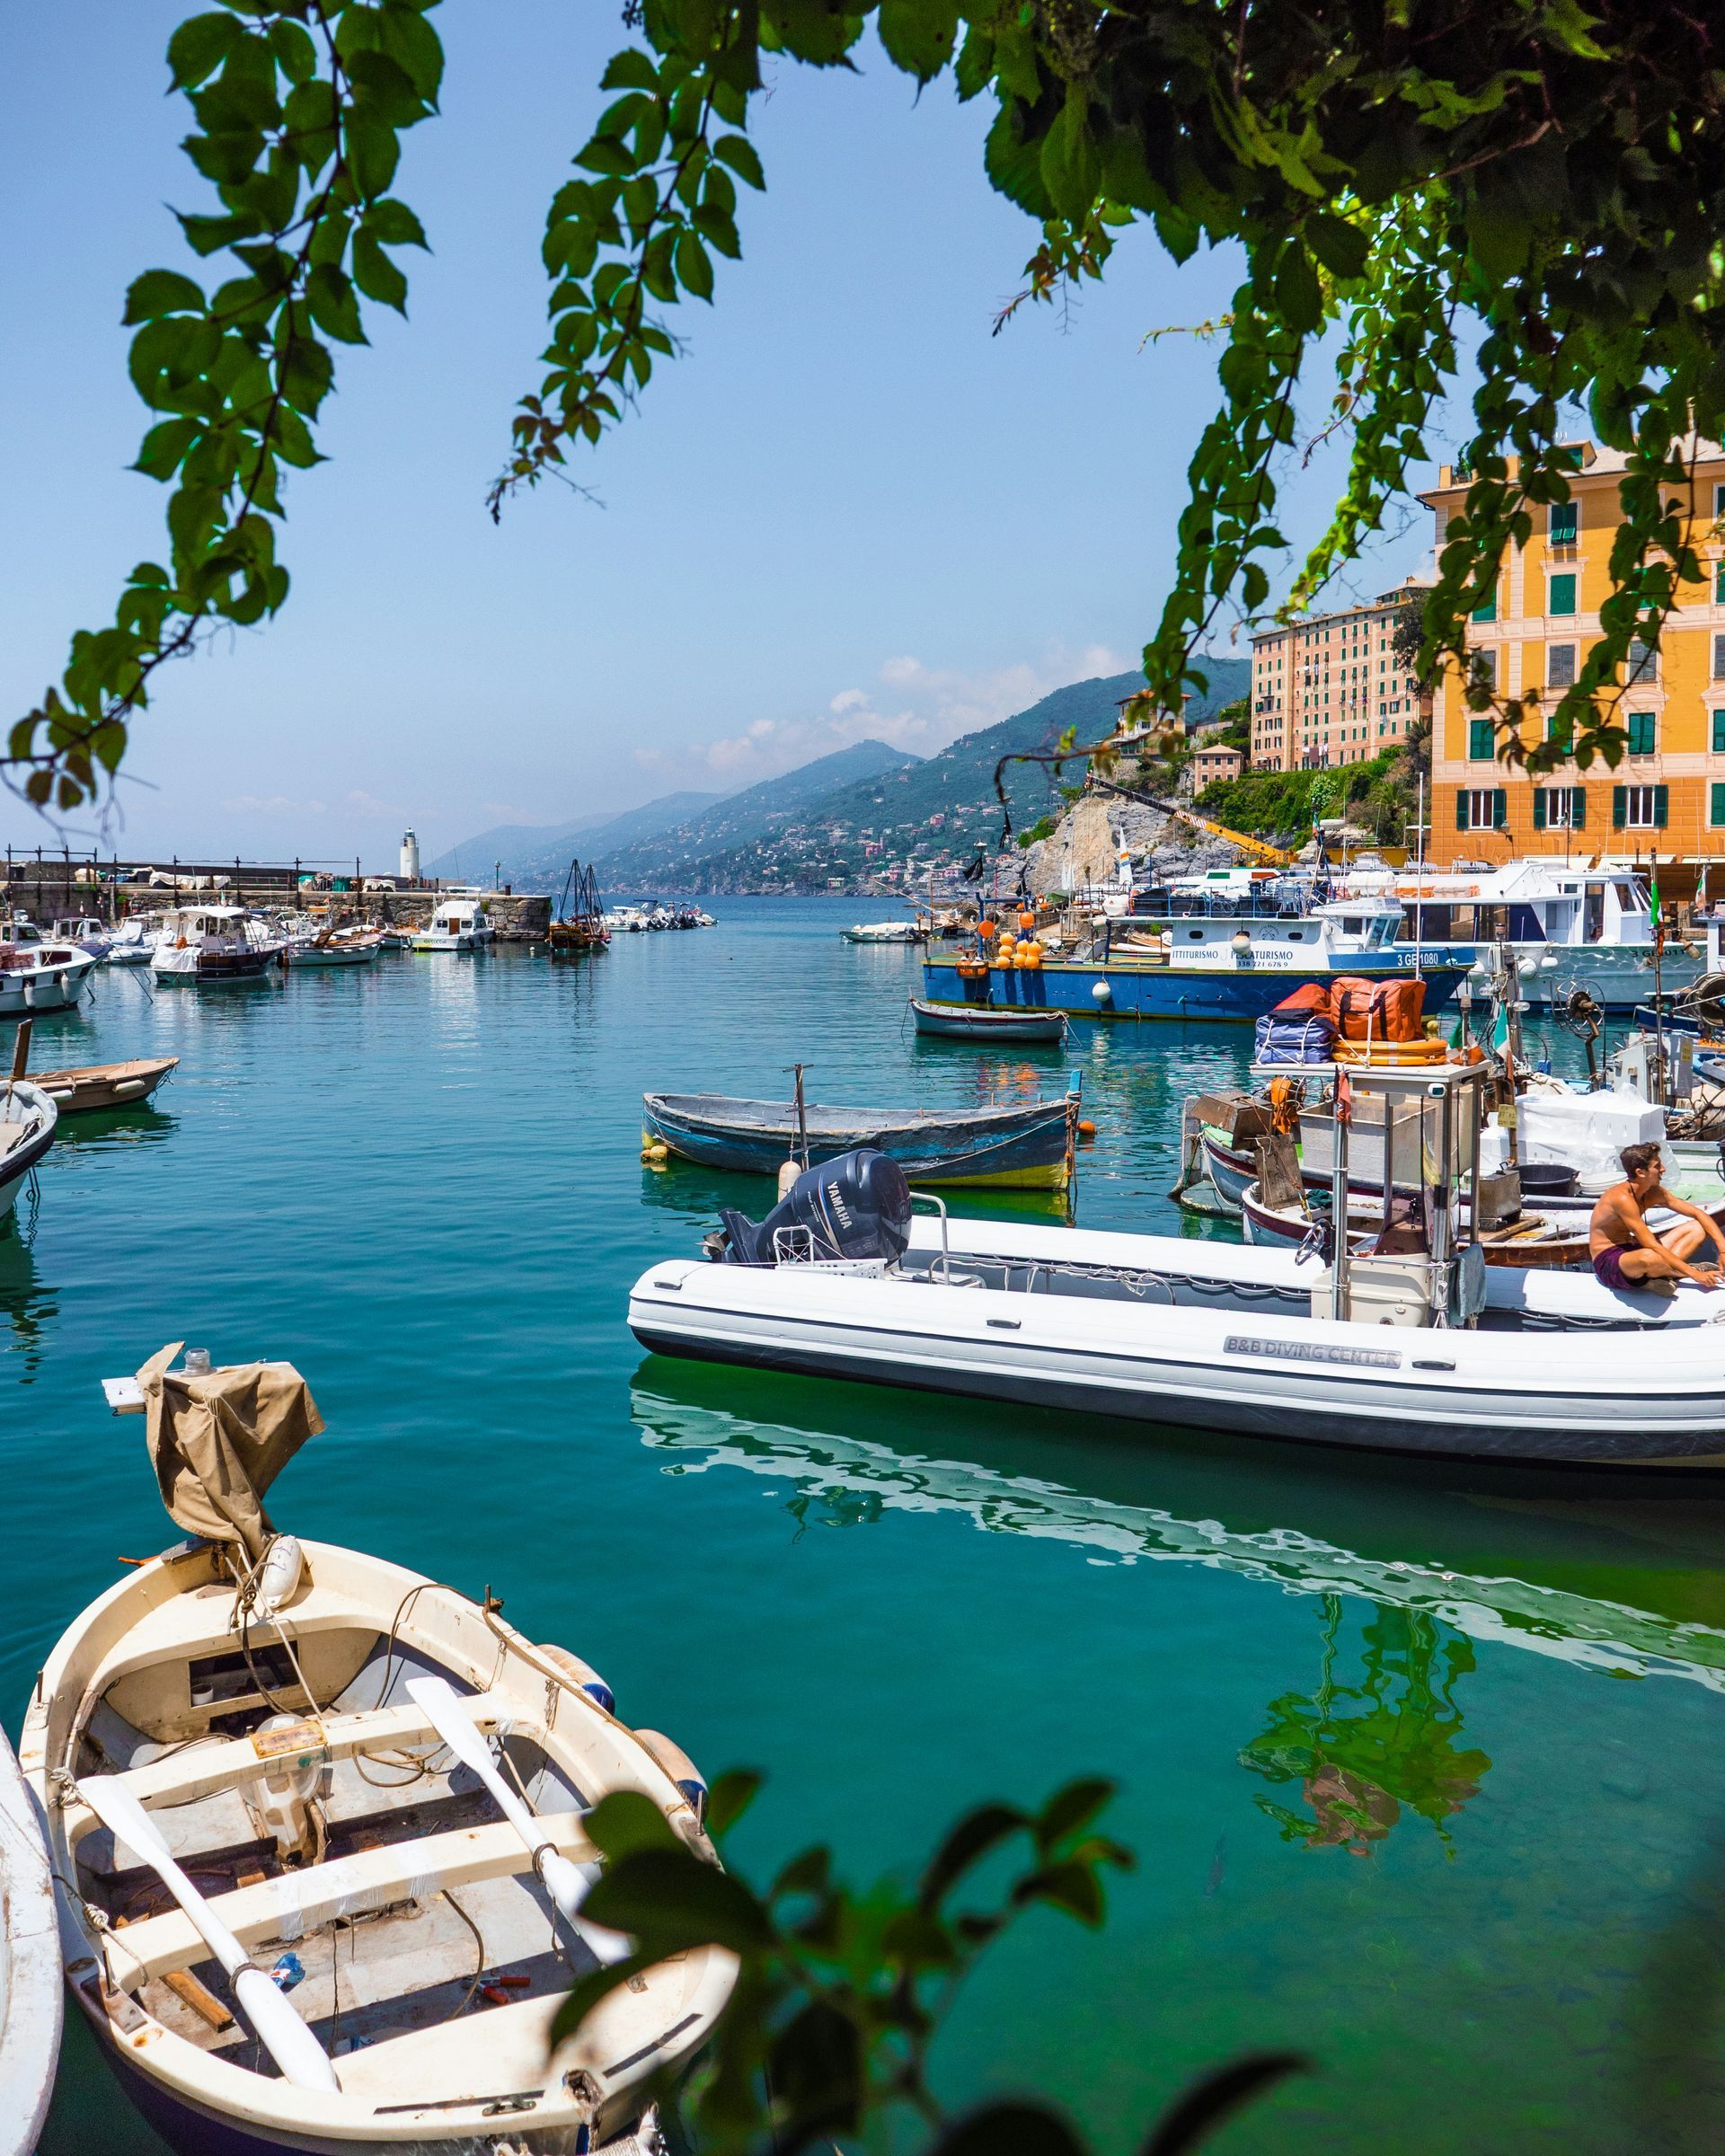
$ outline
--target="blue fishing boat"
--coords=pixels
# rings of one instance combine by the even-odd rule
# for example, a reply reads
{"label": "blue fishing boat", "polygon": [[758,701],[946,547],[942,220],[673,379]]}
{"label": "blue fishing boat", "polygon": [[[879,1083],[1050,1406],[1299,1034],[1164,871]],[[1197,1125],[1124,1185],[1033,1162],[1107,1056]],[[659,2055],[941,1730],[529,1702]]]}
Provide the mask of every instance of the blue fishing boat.
{"label": "blue fishing boat", "polygon": [[1326,985],[1340,976],[1373,980],[1401,978],[1417,970],[1426,982],[1426,1010],[1444,1007],[1468,968],[1458,958],[1434,959],[1396,939],[1402,917],[1400,905],[1369,899],[1329,901],[1309,907],[1243,904],[1126,914],[1100,921],[1070,958],[1050,950],[1035,968],[995,965],[983,969],[977,955],[945,950],[924,962],[924,995],[933,1002],[974,1003],[1115,1018],[1252,1022],[1307,982]]}
{"label": "blue fishing boat", "polygon": [[801,1125],[795,1103],[748,1100],[717,1095],[644,1094],[644,1140],[709,1168],[775,1176],[787,1158],[807,1154],[810,1164],[820,1164],[860,1147],[872,1147],[893,1160],[913,1184],[961,1184],[970,1187],[1062,1189],[1071,1179],[1079,1103],[1077,1081],[1069,1092],[1053,1099],[1011,1106],[916,1112],[806,1105]]}

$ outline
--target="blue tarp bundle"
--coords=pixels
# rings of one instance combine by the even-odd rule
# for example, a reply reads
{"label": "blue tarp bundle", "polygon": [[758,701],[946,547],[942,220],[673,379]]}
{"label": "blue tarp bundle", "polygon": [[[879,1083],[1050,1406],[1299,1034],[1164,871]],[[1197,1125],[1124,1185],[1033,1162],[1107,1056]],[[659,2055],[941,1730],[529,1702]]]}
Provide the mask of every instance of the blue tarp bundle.
{"label": "blue tarp bundle", "polygon": [[1258,1019],[1255,1029],[1255,1058],[1261,1064],[1307,1065],[1329,1062],[1332,1058],[1336,1032],[1333,1022],[1323,1013],[1279,1015],[1274,1011]]}

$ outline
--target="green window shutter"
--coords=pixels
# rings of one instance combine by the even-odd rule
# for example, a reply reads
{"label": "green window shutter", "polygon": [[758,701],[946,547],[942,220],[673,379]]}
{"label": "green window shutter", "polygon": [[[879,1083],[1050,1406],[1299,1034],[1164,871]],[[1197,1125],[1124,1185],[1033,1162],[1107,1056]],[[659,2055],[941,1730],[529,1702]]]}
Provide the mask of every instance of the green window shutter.
{"label": "green window shutter", "polygon": [[1550,537],[1552,544],[1571,544],[1576,543],[1578,528],[1578,508],[1574,502],[1553,505],[1550,511]]}
{"label": "green window shutter", "polygon": [[1570,829],[1580,830],[1585,828],[1587,799],[1585,787],[1577,787],[1570,790]]}
{"label": "green window shutter", "polygon": [[1491,760],[1494,755],[1495,740],[1495,724],[1491,717],[1478,717],[1470,720],[1468,736],[1468,755],[1470,760]]}
{"label": "green window shutter", "polygon": [[1715,602],[1725,605],[1725,561],[1721,561],[1716,568],[1715,579]]}
{"label": "green window shutter", "polygon": [[1549,585],[1548,611],[1551,615],[1573,615],[1576,611],[1576,595],[1577,580],[1575,573],[1552,575]]}
{"label": "green window shutter", "polygon": [[1619,785],[1613,788],[1613,823],[1614,828],[1623,829],[1626,825],[1626,787]]}
{"label": "green window shutter", "polygon": [[1710,789],[1710,824],[1714,827],[1725,826],[1725,782],[1714,782]]}
{"label": "green window shutter", "polygon": [[1491,592],[1473,612],[1472,619],[1478,623],[1492,623],[1497,619],[1497,591],[1495,583]]}
{"label": "green window shutter", "polygon": [[1493,791],[1491,805],[1492,810],[1491,821],[1493,828],[1502,828],[1507,821],[1507,792],[1505,789],[1499,788]]}
{"label": "green window shutter", "polygon": [[1466,789],[1459,789],[1456,793],[1455,810],[1455,826],[1458,831],[1466,831],[1469,827],[1469,795]]}
{"label": "green window shutter", "polygon": [[1657,747],[1656,715],[1651,712],[1630,712],[1627,722],[1627,749],[1632,756],[1652,755]]}
{"label": "green window shutter", "polygon": [[1533,827],[1537,832],[1546,829],[1546,813],[1547,797],[1545,789],[1535,787],[1533,793]]}
{"label": "green window shutter", "polygon": [[1668,821],[1668,787],[1664,784],[1658,784],[1653,787],[1654,803],[1653,826],[1662,829],[1666,827]]}
{"label": "green window shutter", "polygon": [[1712,749],[1714,754],[1725,753],[1725,711],[1715,710],[1712,718]]}

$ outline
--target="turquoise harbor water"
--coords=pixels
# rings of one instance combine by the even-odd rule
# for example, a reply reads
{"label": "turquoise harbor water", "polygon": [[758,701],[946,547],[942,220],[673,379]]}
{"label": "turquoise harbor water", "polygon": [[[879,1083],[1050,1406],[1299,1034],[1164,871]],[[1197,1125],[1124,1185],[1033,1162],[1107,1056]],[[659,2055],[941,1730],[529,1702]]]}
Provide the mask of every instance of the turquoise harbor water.
{"label": "turquoise harbor water", "polygon": [[[648,1085],[776,1094],[800,1056],[815,1100],[951,1102],[1063,1083],[1075,1065],[1102,1135],[1083,1165],[1077,1214],[1085,1225],[1171,1229],[1181,1098],[1242,1069],[1245,1037],[1225,1029],[1082,1029],[1070,1050],[998,1055],[913,1038],[903,1014],[916,954],[843,945],[844,901],[723,902],[715,931],[627,938],[579,969],[511,950],[473,959],[387,957],[375,968],[211,993],[104,975],[88,1012],[38,1028],[37,1065],[172,1052],[183,1059],[158,1109],[71,1127],[0,1246],[7,1608],[0,1689],[10,1729],[52,1639],[130,1556],[169,1540],[136,1419],[109,1418],[96,1383],[181,1338],[223,1359],[288,1356],[307,1374],[330,1427],[286,1472],[271,1503],[283,1525],[376,1550],[477,1593],[489,1582],[532,1637],[566,1640],[606,1673],[625,1718],[670,1730],[708,1770],[749,1762],[772,1777],[738,1850],[756,1868],[823,1839],[854,1877],[915,1862],[960,1807],[986,1794],[1033,1799],[1079,1770],[1119,1778],[1113,1827],[1139,1856],[1098,1935],[1039,1914],[987,1966],[942,2041],[942,2077],[953,2098],[1029,2086],[1059,2098],[1110,2152],[1125,2152],[1190,2073],[1247,2046],[1309,2051],[1317,2070],[1225,2131],[1221,2152],[1712,2151],[1725,2116],[1724,1502],[1706,1486],[1489,1478],[644,1358],[623,1322],[627,1286],[655,1254],[691,1251],[721,1199],[763,1210],[765,1187],[638,1162],[638,1093]],[[156,2150],[73,2028],[46,2148],[55,2156]]]}

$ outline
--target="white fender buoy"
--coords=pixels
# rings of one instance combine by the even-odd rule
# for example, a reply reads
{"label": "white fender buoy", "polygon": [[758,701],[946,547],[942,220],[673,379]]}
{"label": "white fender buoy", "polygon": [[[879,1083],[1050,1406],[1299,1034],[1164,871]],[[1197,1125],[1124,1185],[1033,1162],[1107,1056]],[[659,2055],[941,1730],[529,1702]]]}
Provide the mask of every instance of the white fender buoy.
{"label": "white fender buoy", "polygon": [[581,1690],[587,1692],[608,1713],[615,1713],[615,1701],[612,1690],[601,1675],[580,1657],[562,1646],[538,1645],[535,1650],[541,1657],[565,1671]]}
{"label": "white fender buoy", "polygon": [[256,1604],[260,1613],[266,1618],[273,1617],[291,1601],[299,1586],[304,1568],[303,1549],[297,1539],[292,1535],[278,1534],[269,1548],[257,1581]]}
{"label": "white fender buoy", "polygon": [[1109,1003],[1112,1000],[1112,987],[1105,979],[1097,981],[1093,985],[1092,991],[1092,999],[1099,1004]]}
{"label": "white fender buoy", "polygon": [[659,1731],[642,1728],[633,1734],[691,1804],[698,1825],[704,1825],[709,1785],[686,1753],[671,1739]]}

